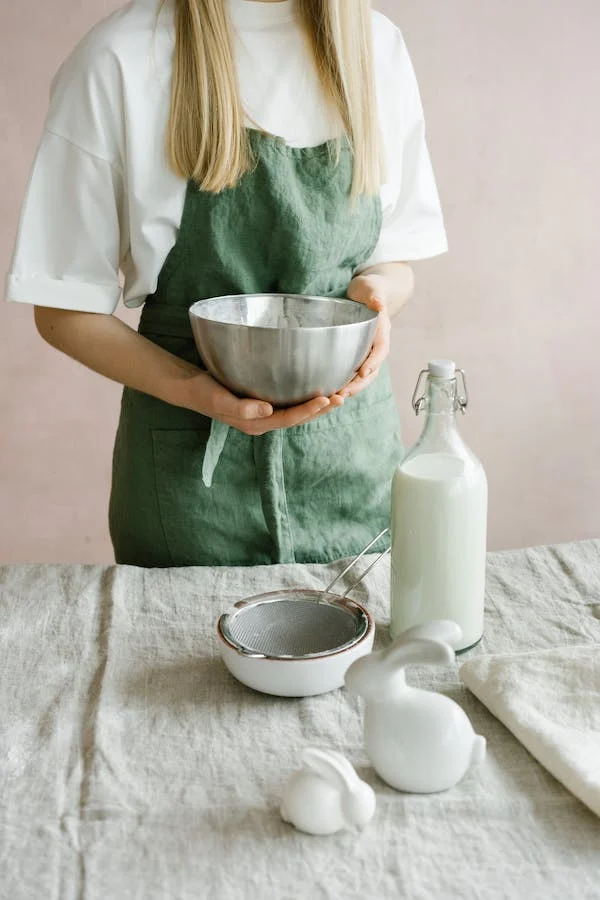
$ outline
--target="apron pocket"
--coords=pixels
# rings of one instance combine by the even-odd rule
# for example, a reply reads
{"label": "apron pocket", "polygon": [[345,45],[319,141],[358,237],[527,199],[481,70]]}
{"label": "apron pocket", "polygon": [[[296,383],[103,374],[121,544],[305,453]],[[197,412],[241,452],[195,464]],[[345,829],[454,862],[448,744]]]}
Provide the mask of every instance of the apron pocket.
{"label": "apron pocket", "polygon": [[[384,528],[390,526],[391,508],[391,483],[394,471],[404,455],[394,397],[390,397],[349,412],[349,405],[331,413],[332,427],[290,429],[286,437],[285,478],[296,562],[323,562],[355,555]],[[389,535],[380,540],[370,552],[379,552],[389,545]],[[327,416],[314,423],[320,426]]]}

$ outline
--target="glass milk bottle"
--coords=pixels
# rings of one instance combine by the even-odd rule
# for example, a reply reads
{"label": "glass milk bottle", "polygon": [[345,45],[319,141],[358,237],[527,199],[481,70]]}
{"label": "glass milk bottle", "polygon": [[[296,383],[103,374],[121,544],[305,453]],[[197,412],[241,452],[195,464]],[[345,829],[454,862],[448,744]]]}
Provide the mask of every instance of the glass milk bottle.
{"label": "glass milk bottle", "polygon": [[[420,373],[413,397],[415,413],[426,412],[426,418],[421,436],[397,468],[393,477],[391,497],[392,542],[391,551],[391,636],[396,637],[409,627],[436,619],[451,619],[462,629],[462,639],[454,650],[465,650],[479,641],[483,631],[487,517],[487,479],[482,465],[461,438],[456,425],[456,411],[464,412],[467,405],[467,392],[464,374],[451,360],[434,360]],[[425,379],[425,391],[420,392]]]}

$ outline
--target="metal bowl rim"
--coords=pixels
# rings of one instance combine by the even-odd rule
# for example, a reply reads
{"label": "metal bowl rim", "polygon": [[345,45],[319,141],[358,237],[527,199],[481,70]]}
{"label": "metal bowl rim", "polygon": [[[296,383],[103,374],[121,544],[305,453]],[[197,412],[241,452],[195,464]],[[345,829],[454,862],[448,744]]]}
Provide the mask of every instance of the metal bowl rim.
{"label": "metal bowl rim", "polygon": [[[314,589],[293,588],[269,592],[243,599],[234,604],[234,612],[225,612],[220,616],[217,625],[218,637],[224,644],[246,659],[257,659],[274,661],[295,662],[314,661],[318,659],[328,659],[356,647],[369,638],[375,627],[373,616],[363,605],[352,599],[334,594],[325,594],[324,590]],[[355,618],[359,618],[365,625],[364,631],[350,640],[326,650],[300,656],[271,654],[250,650],[230,635],[228,626],[229,620],[251,607],[284,600],[286,595],[302,594],[304,599],[323,605],[338,606],[352,612]]]}
{"label": "metal bowl rim", "polygon": [[[280,331],[293,332],[317,331],[321,332],[343,328],[354,328],[359,326],[370,325],[378,316],[378,312],[349,298],[328,297],[320,295],[311,295],[272,293],[262,293],[225,295],[206,298],[196,301],[188,310],[190,318],[210,322],[214,325],[225,327],[231,326],[256,331],[273,332]],[[250,299],[255,297],[285,297],[293,299],[312,300],[322,300],[339,303],[346,305],[350,303],[362,306],[372,315],[364,320],[356,322],[341,323],[334,325],[315,325],[299,326],[293,325],[284,329],[278,328],[274,326],[252,325],[241,323],[223,322],[200,315],[198,311],[202,304],[222,300],[234,300],[240,298]]]}

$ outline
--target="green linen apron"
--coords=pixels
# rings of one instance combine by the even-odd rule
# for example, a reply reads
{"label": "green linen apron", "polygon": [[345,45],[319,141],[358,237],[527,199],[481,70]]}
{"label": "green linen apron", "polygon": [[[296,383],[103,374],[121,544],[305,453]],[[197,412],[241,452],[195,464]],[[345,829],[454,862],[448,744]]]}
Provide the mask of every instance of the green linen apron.
{"label": "green linen apron", "polygon": [[[167,404],[149,395],[125,388],[115,445],[109,521],[116,562],[148,567],[195,565],[246,565],[297,562],[325,562],[356,554],[390,522],[390,478],[402,455],[398,417],[385,364],[374,384],[339,408],[309,423],[253,437],[194,412]],[[178,238],[159,276],[156,292],[146,299],[138,331],[173,354],[204,368],[193,340],[187,309],[197,300],[217,295],[274,292],[344,297],[355,267],[371,256],[381,229],[381,205],[378,197],[361,197],[354,208],[350,199],[353,168],[351,149],[343,144],[337,165],[333,141],[311,148],[292,148],[280,139],[249,128],[248,134],[256,164],[235,187],[216,194],[202,191],[189,182]],[[390,541],[382,540],[374,549],[383,549]]]}

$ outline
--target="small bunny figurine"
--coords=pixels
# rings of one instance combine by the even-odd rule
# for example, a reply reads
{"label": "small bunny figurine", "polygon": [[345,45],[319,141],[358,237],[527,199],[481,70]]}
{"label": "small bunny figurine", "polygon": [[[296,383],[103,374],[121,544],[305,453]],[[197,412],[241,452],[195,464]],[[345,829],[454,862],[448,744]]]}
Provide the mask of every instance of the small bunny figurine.
{"label": "small bunny figurine", "polygon": [[364,698],[366,702],[364,732],[367,755],[380,777],[397,790],[419,793],[443,791],[457,784],[466,773],[471,763],[484,760],[486,747],[485,738],[475,734],[466,713],[453,700],[439,693],[414,688],[406,684],[404,667],[410,664],[450,664],[456,658],[451,645],[460,641],[461,631],[456,622],[437,620],[405,631],[386,649],[370,653],[355,661],[346,672],[345,683],[348,690]]}
{"label": "small bunny figurine", "polygon": [[358,777],[353,767],[344,756],[334,751],[326,751],[315,748],[306,748],[301,756],[302,768],[292,774],[284,788],[280,811],[283,819],[302,831],[316,835],[324,835],[355,826],[364,827],[373,816],[376,803],[374,790]]}

